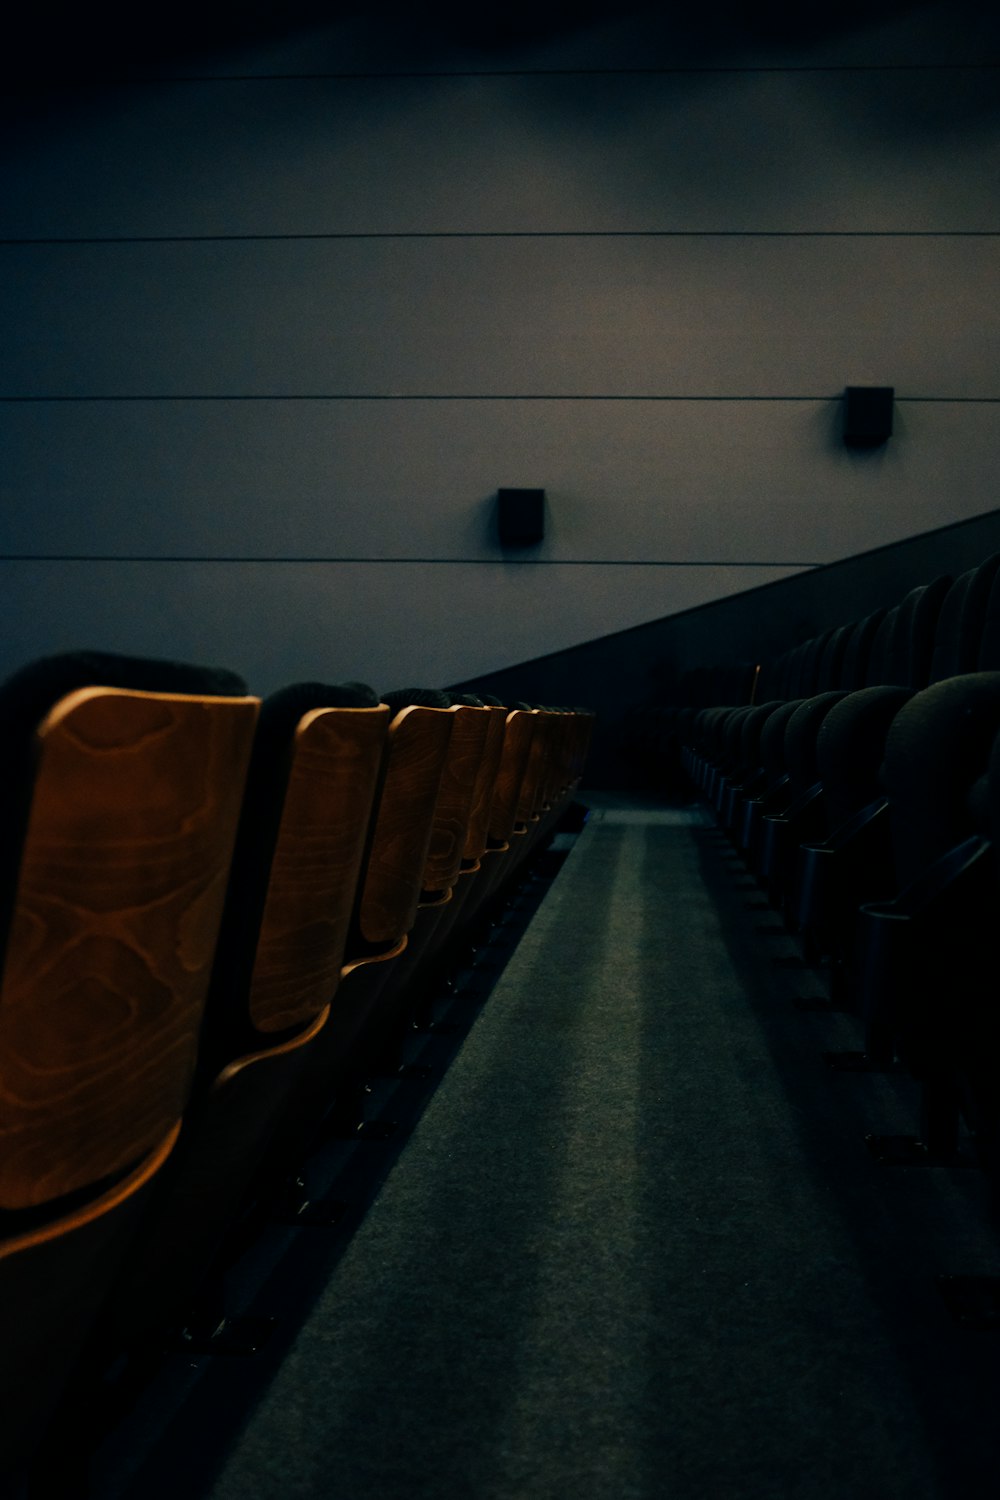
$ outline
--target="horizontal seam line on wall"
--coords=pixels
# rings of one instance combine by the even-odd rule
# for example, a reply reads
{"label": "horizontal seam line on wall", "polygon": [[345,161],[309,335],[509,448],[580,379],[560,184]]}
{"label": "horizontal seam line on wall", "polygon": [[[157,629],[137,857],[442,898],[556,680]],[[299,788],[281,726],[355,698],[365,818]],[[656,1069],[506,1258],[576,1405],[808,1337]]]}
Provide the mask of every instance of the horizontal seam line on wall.
{"label": "horizontal seam line on wall", "polygon": [[1000,238],[1000,230],[937,229],[933,230],[736,230],[697,229],[655,230],[554,230],[344,231],[285,233],[187,234],[93,236],[0,237],[1,247],[120,245],[198,243],[259,243],[407,240],[604,239],[758,239],[863,238],[867,239]]}
{"label": "horizontal seam line on wall", "polygon": [[308,564],[478,566],[615,567],[708,568],[815,568],[825,565],[814,561],[723,561],[703,560],[537,559],[500,556],[493,558],[391,558],[356,556],[286,556],[217,555],[49,554],[0,554],[0,562],[78,562],[276,564]]}
{"label": "horizontal seam line on wall", "polygon": [[[843,390],[828,393],[806,395],[606,394],[385,394],[363,393],[297,394],[214,394],[124,395],[95,394],[77,395],[0,395],[0,404],[175,403],[271,402],[276,403],[299,402],[331,403],[340,402],[499,402],[732,403],[816,403],[842,399]],[[896,395],[896,404],[1000,404],[1000,396],[958,396]]]}
{"label": "horizontal seam line on wall", "polygon": [[238,74],[195,74],[153,75],[124,70],[95,73],[86,78],[65,72],[20,75],[14,83],[22,88],[48,83],[98,87],[113,83],[162,86],[212,84],[323,81],[407,81],[416,80],[602,77],[657,77],[734,75],[982,72],[1000,69],[1000,61],[961,62],[782,65],[701,65],[635,68],[625,67],[599,68],[410,70],[392,70]]}

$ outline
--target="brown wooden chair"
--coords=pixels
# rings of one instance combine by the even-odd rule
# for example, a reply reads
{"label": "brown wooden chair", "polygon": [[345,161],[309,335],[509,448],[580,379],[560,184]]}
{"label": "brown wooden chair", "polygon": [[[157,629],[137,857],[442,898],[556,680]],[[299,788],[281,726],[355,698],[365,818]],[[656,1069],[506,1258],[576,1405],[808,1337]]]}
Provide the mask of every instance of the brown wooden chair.
{"label": "brown wooden chair", "polygon": [[124,1257],[139,1211],[172,1150],[194,1075],[198,1034],[220,919],[258,704],[231,674],[94,654],[78,654],[32,664],[0,690],[0,749],[5,791],[0,853],[2,976],[0,980],[0,1366],[0,1471],[11,1476],[30,1459]]}
{"label": "brown wooden chair", "polygon": [[275,1145],[277,1156],[286,1158],[305,1148],[335,1104],[340,1128],[348,1129],[360,1110],[363,1046],[369,1019],[392,964],[404,951],[417,914],[433,828],[433,817],[454,720],[449,708],[412,704],[399,709],[389,723],[382,779],[370,828],[350,924],[339,987],[328,1020],[310,1051]]}
{"label": "brown wooden chair", "polygon": [[536,722],[530,752],[521,785],[515,829],[524,833],[513,848],[513,858],[510,873],[523,865],[540,841],[550,822],[548,815],[552,808],[554,766],[556,762],[556,748],[561,716],[553,711],[538,708],[530,710]]}
{"label": "brown wooden chair", "polygon": [[463,921],[467,927],[476,920],[505,881],[516,862],[521,845],[527,837],[527,824],[519,821],[522,791],[526,777],[539,715],[530,710],[514,708],[506,711],[504,739],[491,801],[486,844],[480,855],[480,870],[472,889],[464,901]]}
{"label": "brown wooden chair", "polygon": [[[475,949],[467,949],[481,901],[497,884],[502,885],[521,860],[518,856],[528,841],[540,843],[566,810],[581,772],[594,717],[578,710],[514,710],[510,723],[510,753],[503,782],[500,777],[509,711],[497,705],[492,709],[497,740],[484,756],[463,861],[449,904],[443,908],[414,987],[421,1021],[430,1022],[435,994],[439,996],[448,974],[472,959]],[[495,815],[494,838],[490,839],[490,821]],[[481,878],[484,867],[489,872],[485,881]]]}
{"label": "brown wooden chair", "polygon": [[364,1037],[358,1043],[358,1068],[364,1072],[381,1070],[401,1063],[400,1051],[419,986],[439,943],[439,933],[450,915],[461,872],[476,795],[486,800],[480,777],[494,710],[485,707],[460,703],[451,705],[452,729],[433,812],[430,838],[417,909],[404,952],[394,961],[366,1020]]}
{"label": "brown wooden chair", "polygon": [[301,683],[272,696],[263,705],[206,1012],[196,1089],[174,1156],[159,1185],[101,1327],[105,1351],[136,1346],[167,1325],[186,1322],[202,1336],[224,1325],[216,1271],[227,1236],[256,1191],[292,1093],[326,1025],[338,987],[373,801],[380,776],[390,712],[370,690]]}
{"label": "brown wooden chair", "polygon": [[486,733],[472,797],[465,843],[457,876],[452,888],[452,897],[438,924],[428,958],[429,963],[436,962],[443,949],[452,947],[460,942],[468,928],[474,903],[474,894],[489,845],[490,822],[503,754],[508,711],[501,705],[489,706],[490,719]]}
{"label": "brown wooden chair", "polygon": [[545,789],[545,801],[548,813],[546,822],[549,829],[562,816],[572,796],[574,782],[571,765],[573,735],[578,717],[572,709],[558,709],[553,715],[551,754]]}

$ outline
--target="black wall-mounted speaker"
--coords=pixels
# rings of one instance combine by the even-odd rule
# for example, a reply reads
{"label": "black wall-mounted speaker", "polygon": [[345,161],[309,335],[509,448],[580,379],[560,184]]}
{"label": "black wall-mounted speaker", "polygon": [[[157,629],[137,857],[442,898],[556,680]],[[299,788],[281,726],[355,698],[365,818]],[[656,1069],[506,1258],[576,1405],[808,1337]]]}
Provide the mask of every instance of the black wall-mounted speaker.
{"label": "black wall-mounted speaker", "polygon": [[893,430],[894,387],[875,387],[847,386],[844,393],[844,421],[843,434],[845,445],[862,448],[879,446],[887,441]]}
{"label": "black wall-mounted speaker", "polygon": [[498,489],[497,496],[497,521],[499,541],[502,546],[527,546],[540,542],[544,536],[545,489]]}

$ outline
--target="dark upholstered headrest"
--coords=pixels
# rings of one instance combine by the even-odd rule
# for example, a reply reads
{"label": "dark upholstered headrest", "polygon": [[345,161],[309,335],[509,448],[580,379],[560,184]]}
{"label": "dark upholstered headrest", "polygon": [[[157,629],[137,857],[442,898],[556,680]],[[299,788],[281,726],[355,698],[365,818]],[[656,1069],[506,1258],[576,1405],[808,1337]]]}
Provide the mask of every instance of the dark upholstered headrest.
{"label": "dark upholstered headrest", "polygon": [[842,686],[843,665],[851,629],[850,625],[841,625],[830,632],[826,640],[820,665],[818,691],[832,690]]}
{"label": "dark upholstered headrest", "polygon": [[950,576],[939,576],[930,583],[911,590],[901,603],[890,647],[888,683],[920,689],[927,685],[936,628],[941,609],[952,583]]}
{"label": "dark upholstered headrest", "polygon": [[960,664],[962,649],[962,624],[966,611],[966,600],[974,579],[976,570],[971,568],[954,581],[944,600],[937,621],[930,664],[929,681],[934,682],[956,675],[963,670]]}
{"label": "dark upholstered headrest", "polygon": [[381,701],[385,703],[396,713],[407,707],[416,706],[446,709],[451,706],[451,699],[448,693],[440,689],[414,687],[394,690],[381,694]]}
{"label": "dark upholstered headrest", "polygon": [[208,668],[167,660],[151,659],[94,651],[80,651],[41,658],[26,665],[13,674],[0,688],[0,734],[32,732],[53,706],[69,693],[88,687],[106,687],[137,691],[219,696],[247,696],[247,686],[241,678],[226,669]]}
{"label": "dark upholstered headrest", "polygon": [[975,825],[969,799],[971,790],[983,775],[996,769],[993,752],[1000,726],[1000,671],[966,674],[941,681],[912,697],[893,719],[886,743],[883,779],[890,800],[897,879],[901,885],[915,878],[935,860],[980,828]]}
{"label": "dark upholstered headrest", "polygon": [[856,622],[851,628],[842,665],[840,686],[849,690],[858,689],[865,685],[869,658],[875,637],[886,614],[885,608],[878,610]]}
{"label": "dark upholstered headrest", "polygon": [[900,605],[896,605],[883,614],[872,637],[865,670],[865,686],[887,685],[891,680],[890,673],[891,645],[899,617]]}
{"label": "dark upholstered headrest", "polygon": [[[981,640],[976,665],[977,670],[993,670],[1000,669],[1000,570],[992,576],[981,627]],[[982,567],[987,568],[990,560]]]}

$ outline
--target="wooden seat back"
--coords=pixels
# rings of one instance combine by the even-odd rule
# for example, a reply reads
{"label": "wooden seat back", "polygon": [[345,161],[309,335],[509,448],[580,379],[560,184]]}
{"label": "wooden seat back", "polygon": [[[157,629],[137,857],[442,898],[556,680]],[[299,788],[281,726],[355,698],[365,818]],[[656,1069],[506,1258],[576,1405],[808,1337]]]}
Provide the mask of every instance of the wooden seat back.
{"label": "wooden seat back", "polygon": [[496,845],[509,841],[517,820],[520,796],[535,731],[536,716],[532,711],[515,709],[507,713],[503,748],[496,781],[489,822],[489,840]]}
{"label": "wooden seat back", "polygon": [[458,878],[468,833],[486,741],[494,716],[490,708],[461,705],[450,709],[453,725],[435,807],[428,857],[423,877],[423,892],[443,893],[451,890]]}
{"label": "wooden seat back", "polygon": [[547,714],[550,742],[544,781],[543,804],[552,808],[559,801],[568,784],[568,746],[572,720],[570,711],[561,709]]}
{"label": "wooden seat back", "polygon": [[539,708],[530,711],[536,723],[527,764],[521,784],[517,814],[517,824],[529,824],[538,818],[545,804],[547,782],[552,750],[552,721],[556,717]]}
{"label": "wooden seat back", "polygon": [[0,992],[0,1210],[36,1207],[104,1181],[134,1165],[166,1136],[184,1109],[193,1073],[198,1033],[228,876],[258,701],[87,687],[71,693],[52,708],[37,730],[37,765],[8,930]]}
{"label": "wooden seat back", "polygon": [[470,865],[480,860],[487,846],[494,798],[503,753],[507,711],[503,706],[489,707],[490,717],[473,794],[463,860]]}
{"label": "wooden seat back", "polygon": [[385,707],[318,709],[303,716],[295,731],[291,764],[247,1001],[254,1030],[264,1034],[282,1033],[311,1021],[332,999],[337,988],[391,711]]}
{"label": "wooden seat back", "polygon": [[420,896],[432,830],[432,821],[454,719],[452,710],[410,705],[402,709],[389,723],[382,784],[361,876],[346,957],[348,963],[370,945],[383,946],[399,944],[413,925]]}
{"label": "wooden seat back", "polygon": [[330,1017],[330,1002],[339,986],[349,924],[391,715],[388,707],[306,707],[317,699],[344,697],[343,689],[298,683],[265,702],[236,849],[245,866],[234,874],[224,921],[224,938],[209,1000],[201,1084],[192,1103],[165,1188],[156,1196],[105,1319],[111,1340],[122,1344],[154,1333],[185,1313],[241,1211],[259,1188],[260,1174],[279,1140],[291,1098]]}

